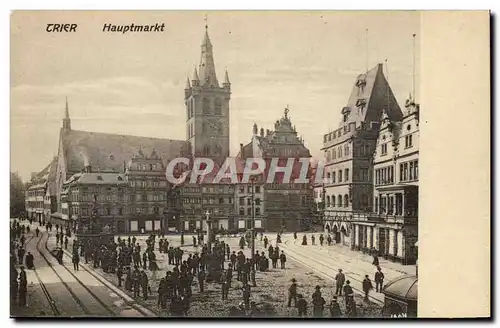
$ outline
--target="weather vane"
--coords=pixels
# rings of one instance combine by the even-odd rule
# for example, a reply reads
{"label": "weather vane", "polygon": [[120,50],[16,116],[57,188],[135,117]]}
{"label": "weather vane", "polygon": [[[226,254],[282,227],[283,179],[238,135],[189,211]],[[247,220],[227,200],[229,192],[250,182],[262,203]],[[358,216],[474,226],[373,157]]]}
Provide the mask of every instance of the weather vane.
{"label": "weather vane", "polygon": [[205,15],[205,19],[204,17],[205,24],[205,28],[208,29],[208,17],[206,13]]}

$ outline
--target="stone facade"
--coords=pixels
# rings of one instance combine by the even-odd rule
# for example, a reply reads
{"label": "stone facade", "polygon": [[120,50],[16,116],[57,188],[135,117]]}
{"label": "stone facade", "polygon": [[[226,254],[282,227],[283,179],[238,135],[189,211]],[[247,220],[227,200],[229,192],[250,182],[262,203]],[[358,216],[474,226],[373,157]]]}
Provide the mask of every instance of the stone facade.
{"label": "stone facade", "polygon": [[[286,166],[288,158],[311,158],[310,151],[305,147],[304,142],[297,132],[288,114],[290,109],[286,108],[283,117],[275,122],[273,130],[260,129],[260,134],[256,124],[254,124],[252,141],[246,145],[241,144],[239,158],[243,160],[255,157],[263,158],[266,163],[266,171],[263,175],[266,179],[256,183],[263,191],[263,200],[265,211],[262,218],[263,228],[267,231],[296,231],[307,229],[312,224],[314,206],[312,185],[308,183],[282,183],[279,173],[273,183],[267,183],[267,176],[269,172],[270,164],[273,159],[278,160],[278,166]],[[292,179],[297,179],[302,165],[297,160],[293,166]]]}

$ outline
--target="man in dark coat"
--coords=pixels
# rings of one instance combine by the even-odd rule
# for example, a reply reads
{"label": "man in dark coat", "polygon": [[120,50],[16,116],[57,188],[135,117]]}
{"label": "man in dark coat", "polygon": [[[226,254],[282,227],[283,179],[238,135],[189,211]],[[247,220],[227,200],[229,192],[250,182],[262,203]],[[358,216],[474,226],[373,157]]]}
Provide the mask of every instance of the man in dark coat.
{"label": "man in dark coat", "polygon": [[80,260],[78,252],[73,252],[72,259],[72,261],[74,266],[74,270],[77,271],[79,270],[79,262]]}
{"label": "man in dark coat", "polygon": [[140,282],[143,294],[144,299],[147,300],[148,296],[148,278],[144,270],[141,270],[140,275]]}
{"label": "man in dark coat", "polygon": [[26,256],[26,260],[25,258],[26,263],[26,267],[31,270],[34,269],[34,257],[29,251],[27,255]]}
{"label": "man in dark coat", "polygon": [[336,290],[335,294],[338,295],[342,295],[343,286],[345,282],[345,276],[342,271],[342,269],[337,270],[339,271],[335,277],[336,283]]}
{"label": "man in dark coat", "polygon": [[27,278],[26,273],[23,266],[20,267],[21,271],[19,274],[19,305],[22,306],[26,306],[27,283]]}
{"label": "man in dark coat", "polygon": [[364,279],[362,284],[363,288],[363,290],[365,294],[364,300],[367,302],[368,302],[368,295],[370,290],[374,288],[373,287],[371,280],[370,280],[368,275],[365,275],[365,279]]}
{"label": "man in dark coat", "polygon": [[204,287],[205,279],[206,275],[204,270],[200,270],[198,274],[198,280],[199,288],[201,293],[204,292]]}
{"label": "man in dark coat", "polygon": [[348,280],[347,279],[346,284],[343,289],[345,298],[346,305],[347,307],[350,298],[354,296],[352,287],[350,285],[350,281]]}
{"label": "man in dark coat", "polygon": [[383,283],[384,279],[384,275],[382,272],[380,267],[377,268],[377,273],[376,271],[374,279],[376,286],[376,292],[382,291]]}
{"label": "man in dark coat", "polygon": [[281,269],[285,269],[285,264],[287,259],[286,258],[286,254],[285,256],[284,251],[281,251],[280,259]]}
{"label": "man in dark coat", "polygon": [[293,299],[295,307],[297,304],[297,285],[296,280],[294,277],[292,280],[292,283],[289,288],[288,293],[288,307],[291,307],[291,303]]}

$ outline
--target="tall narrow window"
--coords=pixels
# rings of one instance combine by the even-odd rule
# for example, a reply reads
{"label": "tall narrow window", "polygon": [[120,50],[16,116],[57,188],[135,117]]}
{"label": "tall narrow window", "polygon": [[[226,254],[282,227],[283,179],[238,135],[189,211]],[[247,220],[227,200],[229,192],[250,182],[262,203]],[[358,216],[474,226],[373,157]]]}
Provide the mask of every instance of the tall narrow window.
{"label": "tall narrow window", "polygon": [[342,170],[339,170],[338,173],[338,178],[340,184],[342,181]]}
{"label": "tall narrow window", "polygon": [[221,100],[218,98],[216,98],[214,102],[214,107],[215,115],[219,115],[223,114],[221,113],[221,109],[222,105],[221,104]]}
{"label": "tall narrow window", "polygon": [[208,98],[203,98],[202,105],[203,103],[203,113],[206,114],[210,114],[210,102]]}

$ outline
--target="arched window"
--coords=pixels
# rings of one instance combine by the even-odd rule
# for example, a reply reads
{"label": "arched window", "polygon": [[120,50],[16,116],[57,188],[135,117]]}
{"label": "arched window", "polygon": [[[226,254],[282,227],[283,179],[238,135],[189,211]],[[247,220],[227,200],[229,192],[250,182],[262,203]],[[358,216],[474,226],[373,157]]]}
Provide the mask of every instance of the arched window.
{"label": "arched window", "polygon": [[187,118],[190,119],[191,117],[191,101],[188,101],[187,104]]}
{"label": "arched window", "polygon": [[223,114],[221,112],[221,100],[218,98],[216,98],[214,102],[214,105],[215,115],[219,115]]}
{"label": "arched window", "polygon": [[191,113],[190,112],[191,116],[192,117],[194,116],[195,108],[195,101],[193,97],[191,100],[191,105],[190,107]]}
{"label": "arched window", "polygon": [[344,207],[348,207],[349,199],[348,200],[348,196],[346,193],[344,196]]}
{"label": "arched window", "polygon": [[203,103],[202,101],[203,107],[203,113],[206,114],[210,114],[210,102],[208,98],[203,98]]}
{"label": "arched window", "polygon": [[332,159],[335,160],[337,156],[335,155],[337,155],[335,150],[333,148],[332,153]]}
{"label": "arched window", "polygon": [[338,195],[337,198],[338,207],[342,207],[342,196],[340,195]]}
{"label": "arched window", "polygon": [[326,196],[326,206],[329,207],[330,205],[330,196]]}
{"label": "arched window", "polygon": [[344,147],[344,152],[345,156],[348,156],[349,152],[349,148],[347,144],[345,144]]}
{"label": "arched window", "polygon": [[336,198],[335,195],[332,195],[332,201],[331,206],[334,207],[335,207]]}

